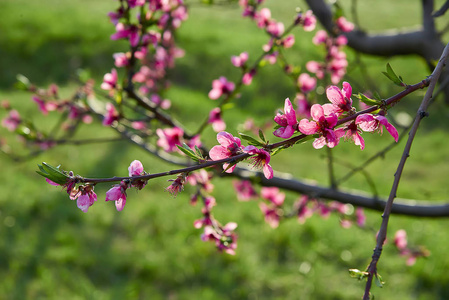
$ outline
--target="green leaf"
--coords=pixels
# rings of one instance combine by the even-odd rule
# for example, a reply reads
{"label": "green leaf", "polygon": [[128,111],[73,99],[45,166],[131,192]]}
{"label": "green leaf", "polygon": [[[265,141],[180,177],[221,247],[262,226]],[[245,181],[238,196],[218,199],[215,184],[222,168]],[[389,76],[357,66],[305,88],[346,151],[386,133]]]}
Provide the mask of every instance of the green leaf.
{"label": "green leaf", "polygon": [[265,145],[254,138],[248,135],[241,133],[238,134],[240,135],[242,139],[246,140],[250,145],[258,146],[262,146]]}
{"label": "green leaf", "polygon": [[59,166],[57,167],[56,168],[44,162],[43,161],[42,165],[38,165],[40,171],[36,171],[38,174],[49,179],[50,180],[61,185],[66,184],[69,177],[70,176],[68,176],[60,170],[59,171]]}
{"label": "green leaf", "polygon": [[274,149],[270,154],[272,158],[275,154],[276,155],[282,151],[283,150],[287,148],[285,147],[281,147]]}
{"label": "green leaf", "polygon": [[375,278],[375,282],[378,287],[382,288],[385,282],[383,281],[381,276],[378,274],[376,274]]}
{"label": "green leaf", "polygon": [[349,273],[351,277],[356,278],[360,280],[364,279],[365,278],[369,275],[369,273],[365,271],[361,271],[357,269],[349,269]]}
{"label": "green leaf", "polygon": [[199,157],[203,159],[205,158],[203,157],[201,149],[197,146],[195,144],[195,151],[198,157]]}
{"label": "green leaf", "polygon": [[387,72],[382,72],[386,77],[390,79],[393,83],[399,86],[404,86],[404,85],[401,79],[396,75],[391,66],[389,63],[387,63],[386,68]]}
{"label": "green leaf", "polygon": [[264,135],[263,131],[260,129],[259,130],[259,136],[263,142],[267,143],[267,142]]}
{"label": "green leaf", "polygon": [[229,103],[227,103],[222,106],[221,110],[223,111],[231,109],[235,107],[235,104],[231,102]]}
{"label": "green leaf", "polygon": [[185,154],[196,161],[200,160],[199,159],[195,153],[187,144],[183,143],[183,146],[177,145],[176,145],[178,148],[180,150]]}
{"label": "green leaf", "polygon": [[31,84],[28,78],[21,74],[18,74],[16,77],[17,81],[14,85],[15,88],[19,90],[23,90],[27,91],[29,88]]}
{"label": "green leaf", "polygon": [[366,97],[364,94],[360,93],[357,95],[356,96],[357,98],[364,103],[371,106],[378,105],[380,104],[380,101],[379,101]]}

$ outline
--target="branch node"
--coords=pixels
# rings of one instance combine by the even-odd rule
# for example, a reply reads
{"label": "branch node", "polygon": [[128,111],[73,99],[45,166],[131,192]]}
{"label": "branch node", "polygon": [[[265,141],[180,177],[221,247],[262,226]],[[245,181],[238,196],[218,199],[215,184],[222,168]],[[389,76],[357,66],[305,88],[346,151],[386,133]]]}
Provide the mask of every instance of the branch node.
{"label": "branch node", "polygon": [[419,111],[419,115],[422,120],[424,117],[428,117],[429,115],[429,113],[425,111]]}

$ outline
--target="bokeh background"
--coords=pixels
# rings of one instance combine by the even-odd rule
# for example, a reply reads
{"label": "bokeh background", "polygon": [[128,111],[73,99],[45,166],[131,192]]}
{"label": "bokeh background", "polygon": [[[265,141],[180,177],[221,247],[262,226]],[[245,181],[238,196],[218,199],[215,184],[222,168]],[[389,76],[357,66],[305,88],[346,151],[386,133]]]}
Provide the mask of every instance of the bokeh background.
{"label": "bokeh background", "polygon": [[[160,172],[173,167],[124,142],[113,142],[99,145],[61,146],[20,163],[1,155],[0,235],[0,299],[359,299],[363,293],[364,283],[349,277],[348,268],[364,269],[369,262],[375,243],[374,236],[380,224],[382,213],[367,211],[367,228],[341,229],[337,215],[324,219],[316,215],[301,226],[294,218],[285,221],[275,230],[265,223],[257,201],[238,202],[231,187],[232,179],[213,180],[218,206],[213,211],[222,223],[238,222],[238,248],[235,257],[218,253],[213,245],[200,240],[201,231],[193,227],[193,221],[201,217],[200,206],[189,205],[190,187],[173,199],[165,190],[167,178],[150,181],[146,189],[138,192],[129,191],[126,209],[119,214],[112,203],[102,202],[107,186],[96,187],[99,200],[85,215],[57,188],[48,185],[35,171],[42,160],[91,178],[126,174],[129,163],[135,159],[141,160],[147,172]],[[13,89],[16,74],[24,74],[35,84],[45,87],[54,82],[60,85],[62,97],[69,97],[77,87],[74,74],[81,68],[89,71],[98,84],[113,66],[112,53],[126,50],[126,42],[109,40],[114,28],[105,15],[116,8],[117,1],[1,0],[0,5],[0,100],[7,100],[26,117],[41,123],[42,128],[49,128],[57,118],[51,115],[45,118],[38,113],[30,95]],[[230,56],[249,51],[250,59],[258,56],[268,37],[249,20],[242,18],[238,4],[209,6],[189,0],[189,18],[178,32],[179,44],[186,52],[170,75],[174,84],[167,96],[173,102],[172,114],[193,131],[215,103],[206,97],[213,80],[222,75],[236,81],[240,72],[230,64]],[[385,246],[378,270],[387,284],[382,289],[374,287],[372,291],[377,299],[449,299],[448,220],[392,216],[389,229],[389,243]],[[419,131],[397,195],[403,198],[442,201],[449,199],[448,108],[440,99],[431,108]],[[275,66],[263,67],[253,83],[225,114],[229,132],[235,133],[249,115],[259,125],[272,118],[286,97],[294,97],[295,90]],[[348,50],[349,64],[347,80],[353,84],[354,92],[362,92],[372,85],[381,96],[387,97],[401,91],[381,74],[388,61],[407,83],[417,83],[429,74],[424,62],[418,57],[379,58],[358,55]],[[379,1],[375,5],[370,1],[357,1],[360,24],[364,29],[377,30],[420,25],[420,1]],[[281,153],[271,160],[275,170],[327,184],[325,151],[316,151],[307,143]],[[347,164],[358,164],[392,141],[391,137],[365,134],[366,148],[363,152],[351,143],[339,144],[334,153],[339,162],[335,172],[340,176],[349,171]],[[404,141],[384,157],[366,168],[380,196],[388,194]],[[407,229],[410,245],[424,245],[432,254],[409,268],[392,243],[394,232],[399,229]],[[296,43],[288,58],[303,67],[309,59],[320,60],[324,53],[310,42],[313,34],[295,30]],[[302,1],[286,0],[282,1],[266,0],[273,17],[288,24],[294,17],[296,7],[307,8]],[[405,99],[390,112],[392,116],[401,119],[415,112],[424,92],[418,92]],[[115,137],[114,133],[98,124],[80,129],[79,137]],[[343,185],[347,188],[371,191],[365,177],[359,174]],[[12,135],[2,128],[0,136],[8,141],[16,154],[25,153]],[[215,134],[210,128],[205,131],[204,140],[208,148],[215,144]],[[287,193],[286,202],[293,203],[300,195]],[[350,21],[350,1],[341,1]],[[370,77],[363,80],[362,70]]]}

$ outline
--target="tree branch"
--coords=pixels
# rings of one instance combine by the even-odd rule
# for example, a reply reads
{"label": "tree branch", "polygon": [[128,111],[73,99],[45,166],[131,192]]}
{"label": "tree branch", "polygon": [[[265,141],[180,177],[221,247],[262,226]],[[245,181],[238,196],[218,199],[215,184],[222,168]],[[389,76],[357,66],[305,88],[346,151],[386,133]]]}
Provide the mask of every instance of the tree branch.
{"label": "tree branch", "polygon": [[392,188],[382,216],[383,220],[377,237],[377,243],[373,253],[372,260],[368,268],[368,276],[365,293],[363,299],[366,300],[370,299],[369,293],[372,281],[374,276],[377,276],[377,264],[380,258],[382,251],[382,247],[386,238],[389,219],[392,210],[394,199],[395,199],[401,176],[407,159],[410,155],[411,146],[421,121],[427,115],[426,110],[431,101],[433,92],[444,67],[445,66],[449,56],[449,42],[445,48],[437,65],[433,73],[429,76],[430,84],[428,89],[418,110],[412,127],[410,131],[408,139],[396,172],[395,174]]}

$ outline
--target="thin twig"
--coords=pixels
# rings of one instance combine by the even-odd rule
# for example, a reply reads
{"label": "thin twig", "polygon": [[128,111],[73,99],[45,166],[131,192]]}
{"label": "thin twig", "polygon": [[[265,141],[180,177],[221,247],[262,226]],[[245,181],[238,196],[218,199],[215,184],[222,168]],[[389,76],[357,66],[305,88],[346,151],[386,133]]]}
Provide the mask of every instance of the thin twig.
{"label": "thin twig", "polygon": [[368,276],[363,299],[368,300],[370,299],[370,291],[373,279],[377,274],[377,264],[382,252],[382,247],[386,237],[389,219],[401,176],[407,159],[410,155],[410,149],[418,128],[421,121],[427,114],[426,110],[431,100],[434,89],[449,55],[449,42],[445,48],[436,67],[432,73],[428,78],[430,82],[428,89],[418,110],[406,144],[396,172],[394,176],[394,180],[392,188],[382,216],[383,220],[381,225],[377,239],[377,243],[373,253],[372,260],[367,270],[369,274]]}

